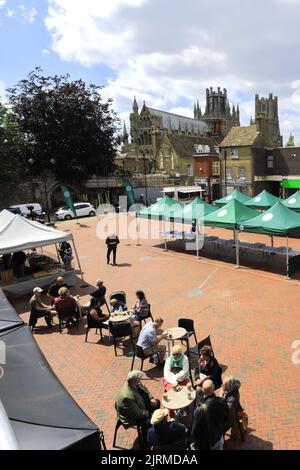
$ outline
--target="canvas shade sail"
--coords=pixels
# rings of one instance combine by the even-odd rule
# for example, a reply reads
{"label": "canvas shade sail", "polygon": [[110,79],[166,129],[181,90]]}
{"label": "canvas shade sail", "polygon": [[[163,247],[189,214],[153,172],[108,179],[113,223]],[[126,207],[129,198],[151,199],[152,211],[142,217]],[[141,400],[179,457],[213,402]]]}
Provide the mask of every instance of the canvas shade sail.
{"label": "canvas shade sail", "polygon": [[154,204],[148,207],[143,209],[137,213],[137,217],[157,220],[171,220],[176,210],[181,209],[184,205],[180,203],[168,196],[166,196]]}
{"label": "canvas shade sail", "polygon": [[188,204],[174,212],[173,217],[174,221],[183,222],[189,223],[195,220],[202,219],[203,216],[215,211],[217,207],[214,207],[204,201],[199,197],[197,197],[192,201]]}
{"label": "canvas shade sail", "polygon": [[251,198],[238,190],[235,189],[233,192],[226,196],[220,199],[214,201],[213,204],[221,206],[227,204],[233,200],[236,200],[242,203],[248,202],[247,201]]}
{"label": "canvas shade sail", "polygon": [[53,228],[25,218],[17,214],[13,214],[6,210],[3,210],[0,214],[0,255],[7,253],[11,253],[22,250],[59,243],[63,241],[73,240],[73,235],[70,233],[57,230]]}
{"label": "canvas shade sail", "polygon": [[290,209],[297,211],[300,211],[300,190],[299,190],[294,193],[294,194],[282,201],[282,204],[289,208]]}
{"label": "canvas shade sail", "polygon": [[277,203],[265,212],[258,215],[252,219],[240,224],[240,229],[249,232],[278,236],[300,235],[300,215],[287,208],[282,202],[278,201]]}
{"label": "canvas shade sail", "polygon": [[204,225],[208,226],[217,227],[234,230],[238,228],[241,223],[254,217],[257,215],[257,212],[243,205],[242,203],[235,199],[234,198],[231,202],[204,217]]}
{"label": "canvas shade sail", "polygon": [[266,209],[272,207],[275,203],[279,201],[279,198],[273,195],[264,189],[263,191],[256,196],[252,198],[244,203],[247,207],[250,207],[260,209]]}

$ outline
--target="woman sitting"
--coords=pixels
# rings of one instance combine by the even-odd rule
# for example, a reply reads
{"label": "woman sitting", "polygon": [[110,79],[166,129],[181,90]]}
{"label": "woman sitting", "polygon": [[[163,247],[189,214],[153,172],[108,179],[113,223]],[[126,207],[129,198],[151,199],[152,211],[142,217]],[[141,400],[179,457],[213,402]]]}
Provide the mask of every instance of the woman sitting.
{"label": "woman sitting", "polygon": [[237,413],[243,411],[243,409],[240,403],[240,395],[239,391],[241,384],[241,382],[232,376],[224,379],[220,396],[225,399],[229,408],[229,417],[224,432],[232,428],[231,437],[234,438],[240,438],[240,433],[238,428],[237,419]]}
{"label": "woman sitting", "polygon": [[133,308],[133,314],[132,319],[137,321],[142,320],[148,317],[150,309],[149,310],[149,305],[146,299],[144,292],[140,290],[136,291],[137,300]]}
{"label": "woman sitting", "polygon": [[201,348],[200,353],[198,364],[195,368],[195,382],[197,386],[201,386],[201,385],[206,378],[208,378],[212,380],[216,389],[220,388],[222,384],[222,371],[216,359],[212,353],[211,346],[206,345]]}
{"label": "woman sitting", "polygon": [[89,311],[87,316],[88,320],[94,320],[94,322],[98,323],[102,323],[106,321],[109,317],[109,314],[104,314],[101,309],[100,307],[101,301],[101,299],[99,299],[92,297],[90,303]]}
{"label": "woman sitting", "polygon": [[163,381],[164,389],[167,391],[171,389],[173,384],[186,385],[189,381],[189,362],[187,357],[183,353],[182,347],[180,345],[176,345],[172,348],[171,355],[167,359],[165,363],[164,370],[164,377]]}

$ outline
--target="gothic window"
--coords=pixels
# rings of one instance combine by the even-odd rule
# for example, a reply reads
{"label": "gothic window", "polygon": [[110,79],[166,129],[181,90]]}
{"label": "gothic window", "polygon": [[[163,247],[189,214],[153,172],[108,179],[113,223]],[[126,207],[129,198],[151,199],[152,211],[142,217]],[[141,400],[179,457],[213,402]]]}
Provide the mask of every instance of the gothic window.
{"label": "gothic window", "polygon": [[160,155],[160,162],[159,167],[162,171],[164,167],[163,160],[163,155]]}

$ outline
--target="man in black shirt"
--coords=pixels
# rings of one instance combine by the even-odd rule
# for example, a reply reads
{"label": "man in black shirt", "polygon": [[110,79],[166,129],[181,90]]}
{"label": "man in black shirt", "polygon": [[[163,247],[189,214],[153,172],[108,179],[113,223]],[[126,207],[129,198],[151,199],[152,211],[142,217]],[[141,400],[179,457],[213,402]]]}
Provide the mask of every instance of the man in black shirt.
{"label": "man in black shirt", "polygon": [[63,277],[61,276],[59,276],[56,280],[56,282],[51,285],[48,290],[47,296],[51,299],[52,303],[54,302],[55,298],[59,297],[59,293],[58,292],[61,287],[68,287],[68,286],[65,282]]}
{"label": "man in black shirt", "polygon": [[106,238],[107,252],[107,264],[111,263],[110,262],[110,255],[112,251],[113,253],[113,264],[115,267],[116,263],[116,256],[117,246],[120,242],[116,234],[111,234]]}

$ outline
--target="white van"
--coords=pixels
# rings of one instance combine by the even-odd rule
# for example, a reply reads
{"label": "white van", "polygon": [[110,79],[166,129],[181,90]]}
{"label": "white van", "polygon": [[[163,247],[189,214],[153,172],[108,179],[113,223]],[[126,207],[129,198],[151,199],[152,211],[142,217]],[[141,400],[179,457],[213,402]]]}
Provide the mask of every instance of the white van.
{"label": "white van", "polygon": [[20,209],[21,213],[22,216],[27,217],[30,215],[30,211],[28,208],[28,206],[32,206],[33,208],[33,212],[34,212],[38,214],[42,214],[42,208],[40,204],[38,203],[27,203],[29,204],[25,204],[13,205],[8,208],[9,210],[12,209]]}

